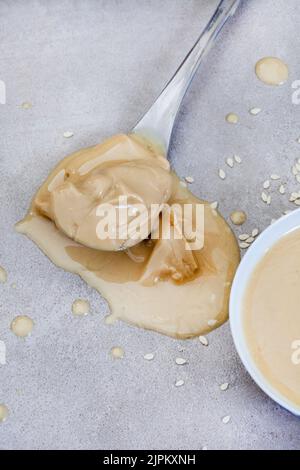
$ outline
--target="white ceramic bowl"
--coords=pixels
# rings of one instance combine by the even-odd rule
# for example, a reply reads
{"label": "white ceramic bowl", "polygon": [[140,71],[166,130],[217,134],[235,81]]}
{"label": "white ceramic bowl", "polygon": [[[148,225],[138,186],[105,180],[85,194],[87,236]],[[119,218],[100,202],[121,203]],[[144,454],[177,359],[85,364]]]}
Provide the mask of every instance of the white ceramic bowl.
{"label": "white ceramic bowl", "polygon": [[300,415],[300,408],[298,407],[277,391],[265,378],[256,365],[248,348],[244,332],[243,324],[242,307],[245,290],[255,267],[269,249],[273,245],[285,235],[294,230],[300,228],[300,208],[283,217],[267,228],[257,239],[248,250],[240,264],[233,283],[230,299],[230,325],[235,345],[239,355],[244,365],[254,380],[264,392],[283,407],[299,417]]}

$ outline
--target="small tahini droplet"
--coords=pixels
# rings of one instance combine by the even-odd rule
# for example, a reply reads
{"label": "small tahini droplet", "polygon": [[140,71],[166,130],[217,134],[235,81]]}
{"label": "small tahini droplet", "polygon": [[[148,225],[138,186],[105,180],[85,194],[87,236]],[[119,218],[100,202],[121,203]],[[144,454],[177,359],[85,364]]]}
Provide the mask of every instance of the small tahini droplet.
{"label": "small tahini droplet", "polygon": [[123,358],[125,354],[124,350],[120,347],[113,347],[110,352],[112,357],[115,359],[121,359]]}
{"label": "small tahini droplet", "polygon": [[73,315],[78,316],[84,316],[88,315],[90,309],[90,305],[88,301],[83,299],[77,299],[73,302],[72,307],[72,311]]}
{"label": "small tahini droplet", "polygon": [[9,411],[6,405],[4,404],[0,404],[0,423],[1,423],[5,422],[9,415]]}
{"label": "small tahini droplet", "polygon": [[25,315],[21,315],[16,317],[15,317],[13,321],[11,323],[11,330],[16,336],[20,337],[24,337],[28,336],[31,332],[34,326],[34,322],[33,321],[29,316]]}

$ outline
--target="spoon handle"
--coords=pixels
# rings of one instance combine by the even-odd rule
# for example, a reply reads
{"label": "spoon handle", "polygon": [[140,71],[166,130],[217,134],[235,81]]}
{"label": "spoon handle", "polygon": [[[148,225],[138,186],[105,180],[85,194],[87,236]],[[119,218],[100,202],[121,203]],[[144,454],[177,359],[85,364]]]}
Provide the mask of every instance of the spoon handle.
{"label": "spoon handle", "polygon": [[184,60],[175,74],[166,86],[160,95],[151,107],[134,128],[132,132],[153,140],[162,147],[162,150],[167,154],[174,124],[182,101],[189,86],[203,58],[212,44],[228,18],[234,14],[238,5],[240,0],[221,0],[213,16],[193,47]]}

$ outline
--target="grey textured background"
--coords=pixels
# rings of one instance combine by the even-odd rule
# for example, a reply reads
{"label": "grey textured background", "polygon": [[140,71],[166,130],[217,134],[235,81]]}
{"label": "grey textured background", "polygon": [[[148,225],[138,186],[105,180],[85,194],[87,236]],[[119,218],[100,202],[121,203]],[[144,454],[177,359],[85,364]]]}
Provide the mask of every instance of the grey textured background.
{"label": "grey textured background", "polygon": [[[56,162],[73,150],[96,143],[117,131],[127,131],[148,107],[179,64],[207,21],[217,3],[209,0],[0,0],[0,77],[7,85],[7,105],[0,105],[1,148],[0,159],[1,206],[0,211],[0,264],[8,270],[8,282],[0,287],[0,337],[7,345],[7,364],[0,367],[0,401],[9,405],[10,417],[0,428],[0,448],[16,449],[131,448],[184,449],[207,447],[211,449],[299,449],[300,422],[265,396],[250,379],[235,352],[228,324],[209,336],[210,344],[206,349],[197,340],[182,342],[120,324],[109,327],[102,321],[108,310],[104,300],[77,277],[56,268],[30,241],[14,232],[13,226],[24,214],[35,190]],[[300,145],[295,141],[300,135],[299,108],[291,103],[291,82],[300,78],[300,6],[298,0],[246,0],[233,20],[226,27],[198,74],[184,103],[173,141],[170,158],[179,175],[194,175],[194,194],[213,200],[219,199],[221,212],[227,217],[232,209],[243,208],[249,213],[249,220],[243,231],[258,227],[262,229],[291,206],[286,197],[275,194],[269,208],[260,201],[261,184],[273,172],[284,175],[292,190],[296,186],[290,176],[290,168],[295,158],[300,156]],[[281,88],[266,87],[254,75],[254,63],[265,54],[282,57],[290,66],[290,81]],[[28,314],[36,321],[33,335],[25,340],[18,339],[9,331],[9,323],[18,314]],[[76,319],[71,314],[72,301],[79,296],[90,299],[93,311],[88,317]],[[216,171],[233,152],[243,157],[243,164],[228,172],[228,178],[222,183]],[[111,361],[109,349],[121,345],[127,355],[120,361]],[[238,126],[228,126],[223,117],[232,110],[240,115]],[[184,356],[190,363],[180,368],[174,363],[177,356]],[[257,117],[250,116],[248,110],[256,105],[264,111]],[[150,351],[156,354],[155,360],[148,364],[142,356]],[[225,381],[231,382],[229,390],[221,393],[218,386]],[[173,381],[182,378],[187,383],[177,390]],[[226,426],[220,420],[229,413],[233,420]],[[71,129],[75,136],[68,140],[61,135]],[[34,105],[25,111],[20,105],[27,100]]]}

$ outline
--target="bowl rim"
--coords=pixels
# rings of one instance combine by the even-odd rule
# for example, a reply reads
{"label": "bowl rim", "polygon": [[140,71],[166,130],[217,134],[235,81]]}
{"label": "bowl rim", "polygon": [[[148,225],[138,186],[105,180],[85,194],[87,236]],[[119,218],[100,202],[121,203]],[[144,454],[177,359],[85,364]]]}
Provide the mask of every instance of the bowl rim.
{"label": "bowl rim", "polygon": [[267,395],[284,408],[300,418],[300,406],[296,405],[279,392],[264,376],[256,364],[248,348],[243,326],[243,316],[240,314],[245,291],[253,271],[259,262],[271,247],[288,234],[295,230],[300,229],[300,208],[279,219],[263,231],[257,238],[249,248],[243,258],[236,272],[231,291],[229,303],[229,315],[231,332],[236,349],[244,366],[252,378],[256,383]]}

